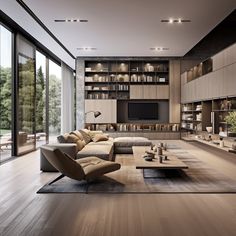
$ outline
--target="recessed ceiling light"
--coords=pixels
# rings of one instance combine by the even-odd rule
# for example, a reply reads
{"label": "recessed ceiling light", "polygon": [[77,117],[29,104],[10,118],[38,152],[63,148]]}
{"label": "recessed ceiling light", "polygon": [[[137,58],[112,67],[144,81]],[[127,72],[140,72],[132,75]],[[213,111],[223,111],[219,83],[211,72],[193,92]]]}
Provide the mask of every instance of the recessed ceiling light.
{"label": "recessed ceiling light", "polygon": [[178,23],[187,23],[192,21],[187,19],[175,18],[176,19],[172,18],[171,18],[169,19],[164,19],[160,21],[163,23],[171,23],[169,24]]}
{"label": "recessed ceiling light", "polygon": [[170,49],[166,47],[165,47],[151,47],[150,50],[155,51],[166,51]]}
{"label": "recessed ceiling light", "polygon": [[88,51],[97,50],[97,48],[93,47],[81,47],[77,48],[77,50],[84,51]]}
{"label": "recessed ceiling light", "polygon": [[63,22],[69,23],[67,22],[71,23],[76,23],[77,22],[84,23],[89,21],[84,19],[78,19],[68,18],[66,19],[55,19],[54,21],[58,23],[65,23]]}

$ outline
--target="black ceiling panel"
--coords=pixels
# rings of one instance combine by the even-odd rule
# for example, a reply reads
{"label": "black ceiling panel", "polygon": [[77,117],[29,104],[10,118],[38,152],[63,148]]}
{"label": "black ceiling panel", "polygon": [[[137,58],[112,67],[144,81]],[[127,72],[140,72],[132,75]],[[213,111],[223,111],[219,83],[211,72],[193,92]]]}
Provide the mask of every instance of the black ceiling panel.
{"label": "black ceiling panel", "polygon": [[208,34],[199,42],[187,53],[184,55],[183,59],[199,59],[203,60],[210,57],[229,46],[236,42],[236,10],[235,10],[220,23]]}

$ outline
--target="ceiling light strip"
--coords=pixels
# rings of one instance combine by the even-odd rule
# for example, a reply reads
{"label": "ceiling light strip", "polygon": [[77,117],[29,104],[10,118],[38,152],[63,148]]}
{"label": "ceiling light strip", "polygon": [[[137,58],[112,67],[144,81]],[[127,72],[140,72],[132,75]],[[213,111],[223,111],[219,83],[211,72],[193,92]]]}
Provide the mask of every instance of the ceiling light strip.
{"label": "ceiling light strip", "polygon": [[85,19],[55,19],[54,22],[59,23],[65,23],[63,22],[69,23],[67,22],[74,23],[79,23],[77,22],[81,23],[85,23],[89,21]]}
{"label": "ceiling light strip", "polygon": [[182,18],[175,19],[169,18],[171,19],[164,19],[160,21],[163,23],[188,23],[192,21],[188,19],[180,19]]}
{"label": "ceiling light strip", "polygon": [[93,47],[81,47],[77,48],[77,50],[84,51],[90,51],[97,50],[97,48]]}
{"label": "ceiling light strip", "polygon": [[166,47],[165,47],[151,47],[150,50],[155,51],[166,51],[170,49]]}

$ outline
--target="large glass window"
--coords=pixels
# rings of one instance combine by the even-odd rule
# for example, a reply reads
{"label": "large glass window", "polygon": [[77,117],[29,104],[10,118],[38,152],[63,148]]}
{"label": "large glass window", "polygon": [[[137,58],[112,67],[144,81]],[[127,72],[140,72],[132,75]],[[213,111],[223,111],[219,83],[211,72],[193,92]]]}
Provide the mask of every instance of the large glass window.
{"label": "large glass window", "polygon": [[17,105],[18,103],[17,109],[18,107],[17,115],[18,113],[17,120],[18,124],[17,125],[17,155],[22,154],[30,151],[35,149],[36,145],[35,124],[35,80],[36,82],[35,75],[35,49],[33,45],[32,45],[22,37],[18,36],[17,44],[18,44],[18,99]]}
{"label": "large glass window", "polygon": [[36,52],[36,102],[35,106],[36,110],[35,116],[36,134],[36,147],[38,147],[46,143],[48,135],[46,125],[47,125],[46,118],[47,120],[46,111],[46,85],[47,87],[46,78],[46,60],[47,62],[46,56],[41,53],[37,51]]}
{"label": "large glass window", "polygon": [[11,148],[12,146],[12,100],[11,96],[12,92],[12,33],[0,24],[0,162],[4,161],[12,156]]}
{"label": "large glass window", "polygon": [[50,142],[55,141],[56,141],[56,137],[61,133],[61,83],[61,67],[57,65],[57,64],[50,60],[49,61],[49,140]]}
{"label": "large glass window", "polygon": [[[54,142],[56,138],[61,132],[61,89],[62,85],[61,76],[61,67],[36,49],[35,45],[19,34],[16,35],[16,51],[14,57],[16,57],[17,65],[13,71],[12,57],[13,51],[12,46],[13,38],[13,34],[0,24],[0,163],[14,155],[20,155],[29,152],[46,143],[50,140],[50,142]],[[17,75],[14,79],[12,72],[16,70]],[[12,100],[15,104],[15,109],[13,110]],[[16,112],[13,119],[13,111]],[[13,140],[16,141],[13,146]]]}

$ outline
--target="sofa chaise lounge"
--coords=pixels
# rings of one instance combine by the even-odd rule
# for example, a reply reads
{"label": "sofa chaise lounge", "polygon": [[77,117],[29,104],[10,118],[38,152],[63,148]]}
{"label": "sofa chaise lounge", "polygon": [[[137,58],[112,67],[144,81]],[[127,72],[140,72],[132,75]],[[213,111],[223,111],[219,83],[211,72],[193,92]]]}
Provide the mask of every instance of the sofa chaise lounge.
{"label": "sofa chaise lounge", "polygon": [[[73,131],[68,134],[61,135],[57,137],[58,143],[45,145],[52,148],[58,148],[63,152],[67,154],[74,159],[79,159],[91,156],[95,156],[104,160],[108,160],[110,161],[114,160],[114,154],[123,153],[132,153],[132,146],[151,146],[151,141],[146,138],[142,137],[126,137],[110,138],[105,134],[101,131],[92,131],[86,129]],[[43,171],[57,171],[47,160],[41,150],[40,159],[40,169]]]}

